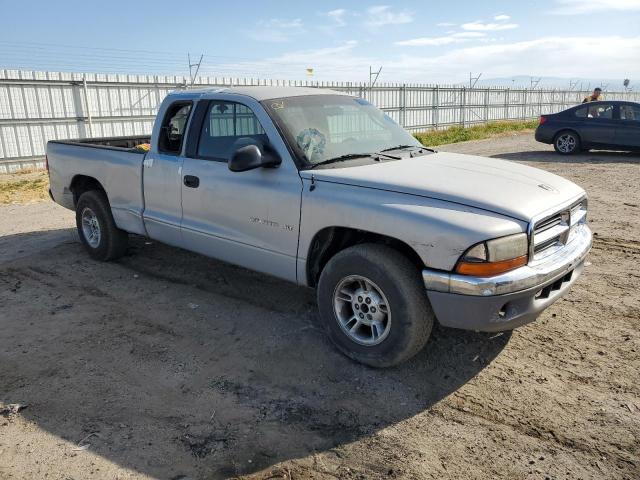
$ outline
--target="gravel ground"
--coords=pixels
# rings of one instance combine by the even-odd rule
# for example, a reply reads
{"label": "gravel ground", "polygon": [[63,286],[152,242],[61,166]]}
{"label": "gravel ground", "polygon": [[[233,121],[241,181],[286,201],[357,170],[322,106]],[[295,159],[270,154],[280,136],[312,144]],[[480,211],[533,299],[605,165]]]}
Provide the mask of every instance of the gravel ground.
{"label": "gravel ground", "polygon": [[423,353],[400,367],[379,371],[353,363],[337,353],[318,328],[313,293],[281,281],[140,238],[132,238],[131,254],[116,263],[102,264],[90,260],[75,239],[73,214],[50,202],[0,207],[0,479],[56,479],[117,478],[202,479],[242,476],[258,479],[473,478],[640,479],[640,276],[637,269],[640,258],[640,157],[618,153],[587,153],[565,160],[527,134],[441,147],[445,150],[513,159],[562,175],[582,185],[590,195],[590,221],[596,237],[588,268],[569,293],[532,324],[508,334],[482,334],[438,328]]}

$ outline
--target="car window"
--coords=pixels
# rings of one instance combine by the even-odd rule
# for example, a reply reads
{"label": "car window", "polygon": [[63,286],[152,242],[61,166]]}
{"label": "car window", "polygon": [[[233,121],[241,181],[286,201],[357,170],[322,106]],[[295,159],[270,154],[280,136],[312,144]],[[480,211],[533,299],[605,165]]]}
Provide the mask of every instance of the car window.
{"label": "car window", "polygon": [[587,113],[588,107],[583,107],[578,109],[574,112],[576,117],[582,118],[586,118],[587,117]]}
{"label": "car window", "polygon": [[633,121],[640,122],[640,106],[632,105],[620,105],[620,120],[629,120]]}
{"label": "car window", "polygon": [[613,104],[598,104],[596,105],[588,106],[588,111],[587,118],[612,119],[613,117]]}
{"label": "car window", "polygon": [[228,161],[236,150],[244,146],[252,144],[263,148],[267,141],[267,136],[257,117],[249,107],[235,102],[223,102],[215,101],[210,103],[208,111],[203,124],[197,151],[199,157],[224,161]]}
{"label": "car window", "polygon": [[178,102],[174,102],[168,109],[165,115],[161,129],[158,148],[160,152],[172,154],[179,154],[181,150],[186,126],[192,106],[192,103]]}

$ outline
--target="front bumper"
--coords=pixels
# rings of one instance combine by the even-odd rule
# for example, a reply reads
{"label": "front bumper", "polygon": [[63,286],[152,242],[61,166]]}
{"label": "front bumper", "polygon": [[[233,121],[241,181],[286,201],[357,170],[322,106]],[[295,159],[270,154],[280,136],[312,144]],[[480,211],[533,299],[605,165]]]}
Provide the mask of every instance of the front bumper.
{"label": "front bumper", "polygon": [[494,277],[475,277],[446,272],[425,269],[422,273],[428,296],[435,314],[441,324],[448,327],[482,331],[498,331],[512,329],[535,320],[541,312],[564,295],[582,272],[585,258],[590,250],[592,242],[592,234],[587,225],[580,225],[576,230],[573,240],[562,249],[538,263],[533,263]]}

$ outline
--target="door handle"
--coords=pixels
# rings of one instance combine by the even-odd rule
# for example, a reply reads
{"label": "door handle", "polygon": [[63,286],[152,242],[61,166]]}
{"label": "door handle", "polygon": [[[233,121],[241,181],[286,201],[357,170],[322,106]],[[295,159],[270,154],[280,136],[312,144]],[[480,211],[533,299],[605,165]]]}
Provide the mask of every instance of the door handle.
{"label": "door handle", "polygon": [[199,178],[196,176],[189,175],[185,175],[183,179],[183,182],[185,186],[192,188],[198,188],[199,184]]}

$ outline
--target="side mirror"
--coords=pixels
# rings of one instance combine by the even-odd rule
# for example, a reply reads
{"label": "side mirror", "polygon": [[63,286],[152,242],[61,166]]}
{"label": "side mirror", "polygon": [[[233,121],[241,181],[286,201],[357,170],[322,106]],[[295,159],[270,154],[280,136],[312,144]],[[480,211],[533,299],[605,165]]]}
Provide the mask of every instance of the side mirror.
{"label": "side mirror", "polygon": [[238,172],[242,172],[262,167],[276,167],[281,164],[281,159],[277,153],[266,147],[264,153],[255,145],[247,145],[236,150],[228,164],[229,171]]}

